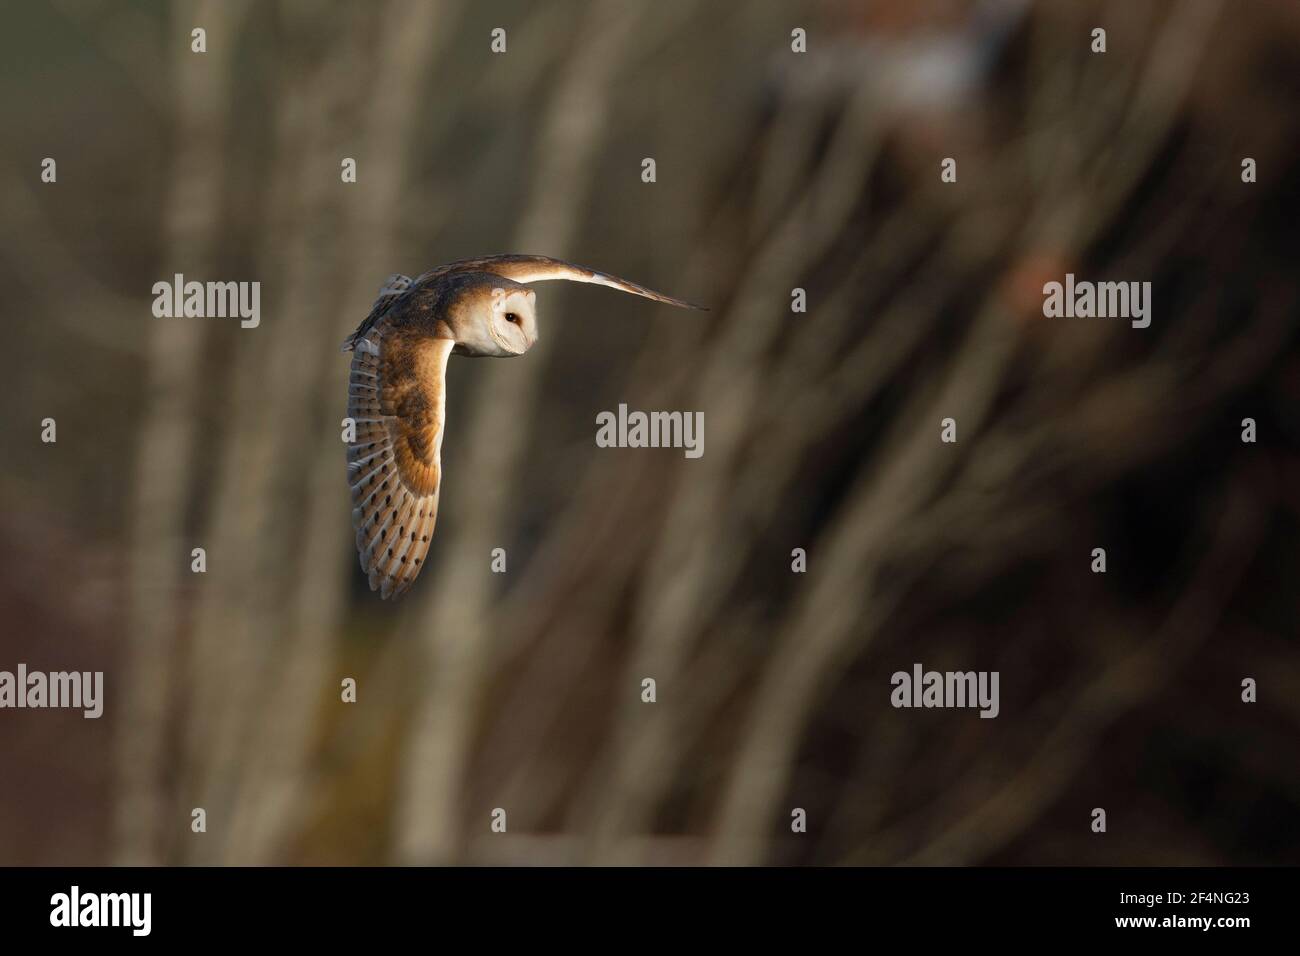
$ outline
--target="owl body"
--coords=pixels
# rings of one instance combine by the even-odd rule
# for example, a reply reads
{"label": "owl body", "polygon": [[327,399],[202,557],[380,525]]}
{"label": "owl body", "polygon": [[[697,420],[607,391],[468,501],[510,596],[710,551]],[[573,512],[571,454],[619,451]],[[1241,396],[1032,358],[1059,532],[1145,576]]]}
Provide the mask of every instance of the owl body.
{"label": "owl body", "polygon": [[342,346],[353,354],[349,380],[348,415],[356,429],[347,451],[353,525],[362,569],[383,598],[401,594],[412,585],[428,553],[436,519],[441,483],[440,453],[445,417],[445,382],[448,358],[453,354],[475,357],[513,357],[525,354],[537,340],[536,295],[527,282],[560,279],[598,284],[681,307],[700,308],[616,277],[546,257],[510,255],[460,261],[441,266],[415,279],[398,274],[385,281],[369,314]]}

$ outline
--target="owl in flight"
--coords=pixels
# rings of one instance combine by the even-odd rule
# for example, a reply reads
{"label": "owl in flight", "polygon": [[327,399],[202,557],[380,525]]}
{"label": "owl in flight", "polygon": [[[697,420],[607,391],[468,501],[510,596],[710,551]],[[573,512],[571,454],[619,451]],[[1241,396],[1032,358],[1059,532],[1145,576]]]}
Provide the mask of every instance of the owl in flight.
{"label": "owl in flight", "polygon": [[362,570],[368,574],[370,587],[386,598],[404,593],[420,572],[434,530],[441,482],[440,452],[445,418],[445,378],[448,360],[453,353],[476,357],[510,357],[524,354],[538,339],[534,291],[527,283],[556,279],[598,284],[679,307],[701,308],[617,277],[544,256],[504,255],[452,262],[413,278],[398,273],[385,281],[367,318],[344,342],[343,351],[352,351],[347,414],[355,423],[355,435],[347,450],[347,467],[353,505],[352,518]]}

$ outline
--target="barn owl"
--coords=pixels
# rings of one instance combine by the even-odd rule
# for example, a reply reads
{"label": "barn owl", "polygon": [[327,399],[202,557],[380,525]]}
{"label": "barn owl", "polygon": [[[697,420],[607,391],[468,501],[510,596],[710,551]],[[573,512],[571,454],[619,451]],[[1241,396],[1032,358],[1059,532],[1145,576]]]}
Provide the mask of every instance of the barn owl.
{"label": "barn owl", "polygon": [[346,454],[353,509],[352,518],[362,570],[368,574],[370,587],[386,598],[404,593],[413,583],[428,552],[438,510],[441,475],[440,452],[445,422],[445,375],[451,354],[479,357],[510,357],[524,354],[538,339],[535,292],[527,283],[557,279],[598,284],[679,307],[701,308],[617,277],[545,256],[506,255],[452,262],[413,279],[398,273],[385,281],[366,320],[344,341],[343,350],[352,352],[347,413],[356,430]]}

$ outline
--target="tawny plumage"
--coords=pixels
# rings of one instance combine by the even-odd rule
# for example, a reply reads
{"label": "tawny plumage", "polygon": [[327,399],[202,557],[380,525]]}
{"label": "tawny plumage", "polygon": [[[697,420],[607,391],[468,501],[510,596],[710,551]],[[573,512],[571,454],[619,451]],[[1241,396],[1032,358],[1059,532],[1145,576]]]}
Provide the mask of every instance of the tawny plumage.
{"label": "tawny plumage", "polygon": [[526,283],[559,279],[598,284],[682,308],[702,308],[608,274],[542,256],[507,255],[455,261],[414,278],[393,274],[381,288],[369,315],[343,344],[344,351],[353,351],[347,415],[355,421],[355,441],[348,445],[347,457],[357,549],[372,590],[378,589],[384,599],[409,589],[427,557],[437,515],[441,477],[440,453],[445,419],[445,375],[450,354],[490,357],[522,356],[538,339],[534,292]]}

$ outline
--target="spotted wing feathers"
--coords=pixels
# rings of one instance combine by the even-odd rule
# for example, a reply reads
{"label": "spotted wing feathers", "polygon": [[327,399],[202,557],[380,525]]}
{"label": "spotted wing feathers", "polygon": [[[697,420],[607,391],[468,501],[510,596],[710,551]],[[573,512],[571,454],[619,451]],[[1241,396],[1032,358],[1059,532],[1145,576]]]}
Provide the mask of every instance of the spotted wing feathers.
{"label": "spotted wing feathers", "polygon": [[393,329],[389,323],[380,321],[354,340],[349,387],[348,415],[355,421],[355,441],[347,446],[348,474],[353,506],[352,517],[361,566],[368,575],[370,587],[384,598],[401,594],[410,587],[425,562],[436,519],[440,485],[440,453],[445,413],[445,370],[454,342]]}

